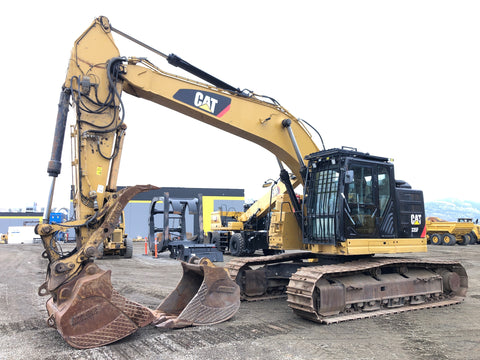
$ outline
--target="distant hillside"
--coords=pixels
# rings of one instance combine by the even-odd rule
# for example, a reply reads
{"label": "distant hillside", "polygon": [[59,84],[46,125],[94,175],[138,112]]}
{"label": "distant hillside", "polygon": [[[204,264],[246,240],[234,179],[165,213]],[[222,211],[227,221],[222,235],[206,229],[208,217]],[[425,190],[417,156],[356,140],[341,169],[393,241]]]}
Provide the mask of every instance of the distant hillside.
{"label": "distant hillside", "polygon": [[480,219],[480,203],[476,202],[467,201],[463,201],[456,199],[444,199],[425,203],[425,208],[426,216],[429,217],[431,216],[438,217],[444,220],[451,221],[455,221],[459,218],[465,217],[467,218]]}

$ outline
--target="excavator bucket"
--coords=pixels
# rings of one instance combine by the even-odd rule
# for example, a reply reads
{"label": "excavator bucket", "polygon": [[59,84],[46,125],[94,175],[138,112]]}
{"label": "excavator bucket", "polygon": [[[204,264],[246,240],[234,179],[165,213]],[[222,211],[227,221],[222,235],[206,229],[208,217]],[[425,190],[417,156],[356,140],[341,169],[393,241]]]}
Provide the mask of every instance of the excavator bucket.
{"label": "excavator bucket", "polygon": [[240,304],[240,290],[238,285],[232,280],[225,269],[220,267],[216,267],[206,258],[201,258],[199,265],[195,264],[182,262],[183,272],[183,276],[181,280],[174,291],[168,295],[155,311],[157,318],[154,323],[157,327],[170,328],[176,328],[194,325],[208,325],[222,322],[232,317],[238,311]]}
{"label": "excavator bucket", "polygon": [[162,303],[157,310],[151,310],[146,307],[125,298],[113,289],[110,277],[111,271],[104,271],[93,263],[88,264],[75,279],[61,286],[56,296],[47,301],[48,321],[49,325],[56,328],[68,344],[73,347],[82,349],[103,346],[128,336],[141,327],[152,324],[165,328],[177,328],[194,325],[204,325],[213,324],[227,320],[235,314],[240,304],[240,294],[238,286],[230,279],[225,269],[206,264],[202,259],[202,264],[187,264],[182,262],[183,276],[177,287]]}
{"label": "excavator bucket", "polygon": [[141,305],[126,299],[113,289],[111,282],[111,271],[104,271],[91,262],[80,273],[74,280],[60,287],[56,300],[53,296],[47,302],[47,310],[49,314],[48,324],[56,328],[68,344],[73,347],[81,349],[97,347],[114,342],[129,335],[138,329],[151,323],[155,318],[151,310]]}

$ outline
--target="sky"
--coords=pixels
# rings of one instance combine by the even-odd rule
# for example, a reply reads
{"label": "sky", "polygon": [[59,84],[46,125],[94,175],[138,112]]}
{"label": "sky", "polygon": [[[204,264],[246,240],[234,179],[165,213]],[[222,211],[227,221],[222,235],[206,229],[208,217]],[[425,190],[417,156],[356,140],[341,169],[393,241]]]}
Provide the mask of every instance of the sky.
{"label": "sky", "polygon": [[[97,16],[107,16],[114,27],[167,54],[174,53],[194,65],[236,87],[273,97],[294,115],[309,122],[320,132],[327,148],[349,146],[365,152],[394,159],[396,178],[409,182],[414,188],[423,190],[425,201],[453,198],[480,202],[479,178],[480,112],[480,3],[476,1],[283,1],[141,1],[96,1],[16,1],[1,13],[2,53],[0,64],[3,70],[1,91],[2,119],[0,209],[46,206],[51,181],[46,170],[50,157],[59,96],[73,43]],[[153,103],[124,94],[127,131],[118,185],[148,184],[171,187],[243,188],[248,201],[260,197],[265,191],[261,186],[267,178],[277,179],[279,171],[275,156],[258,146]],[[62,171],[57,181],[53,207],[68,207],[71,178],[69,133],[66,134]],[[183,75],[160,57],[113,34],[122,56],[146,57],[165,71]],[[70,111],[69,124],[75,121]]]}

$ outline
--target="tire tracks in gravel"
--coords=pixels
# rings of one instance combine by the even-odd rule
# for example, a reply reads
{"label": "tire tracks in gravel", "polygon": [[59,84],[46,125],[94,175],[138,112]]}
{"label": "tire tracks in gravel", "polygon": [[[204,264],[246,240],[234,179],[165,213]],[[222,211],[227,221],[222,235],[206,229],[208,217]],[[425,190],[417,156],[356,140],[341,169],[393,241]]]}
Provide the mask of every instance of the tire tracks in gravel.
{"label": "tire tracks in gravel", "polygon": [[260,339],[289,333],[304,328],[302,324],[294,324],[281,321],[279,322],[249,324],[229,325],[210,327],[198,327],[166,331],[159,333],[159,329],[153,328],[145,328],[118,342],[109,346],[91,349],[70,351],[62,354],[56,354],[43,359],[48,360],[53,360],[61,357],[73,359],[106,359],[113,360],[142,359],[152,358],[161,359],[162,355],[168,358],[177,355],[182,355],[196,349],[213,348],[220,345],[229,344],[233,342],[248,342]]}

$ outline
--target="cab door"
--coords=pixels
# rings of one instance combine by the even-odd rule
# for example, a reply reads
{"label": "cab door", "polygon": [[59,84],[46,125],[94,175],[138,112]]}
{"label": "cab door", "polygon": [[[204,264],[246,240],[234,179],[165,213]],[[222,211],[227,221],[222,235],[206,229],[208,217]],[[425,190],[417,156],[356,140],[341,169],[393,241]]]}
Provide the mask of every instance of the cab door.
{"label": "cab door", "polygon": [[392,174],[389,167],[381,164],[356,162],[351,162],[348,167],[345,184],[344,194],[346,201],[345,236],[348,238],[373,238],[392,237],[394,233],[393,212]]}
{"label": "cab door", "polygon": [[358,237],[373,237],[377,235],[377,219],[379,215],[378,204],[378,195],[376,189],[376,174],[375,167],[364,164],[352,163],[348,168],[346,175],[344,194],[347,203],[346,210],[348,215],[345,221],[345,235],[347,238]]}

